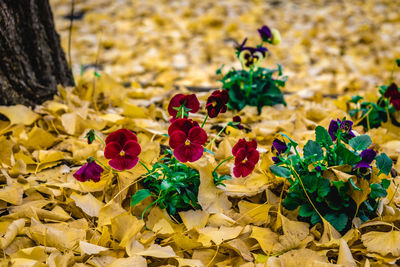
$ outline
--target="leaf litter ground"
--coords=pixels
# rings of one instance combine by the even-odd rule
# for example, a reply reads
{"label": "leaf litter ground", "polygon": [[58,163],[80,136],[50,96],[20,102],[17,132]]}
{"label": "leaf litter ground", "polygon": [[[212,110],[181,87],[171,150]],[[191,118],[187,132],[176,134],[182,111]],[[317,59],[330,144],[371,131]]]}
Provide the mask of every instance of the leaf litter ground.
{"label": "leaf litter ground", "polygon": [[[4,266],[11,262],[13,266],[303,266],[397,266],[400,257],[399,176],[394,178],[383,201],[378,218],[354,227],[342,236],[328,224],[313,226],[297,220],[297,212],[287,211],[280,205],[287,187],[284,179],[275,177],[268,169],[272,164],[270,147],[279,132],[285,132],[303,147],[308,139],[312,139],[316,125],[328,126],[331,119],[348,117],[346,103],[356,93],[372,99],[376,98],[376,87],[388,80],[394,57],[400,58],[399,36],[400,8],[395,2],[359,1],[348,3],[305,1],[300,3],[225,1],[216,4],[211,1],[136,1],[75,1],[75,19],[72,35],[72,63],[77,83],[75,88],[60,88],[59,95],[32,110],[22,106],[0,107],[0,111],[9,121],[0,121],[1,138],[0,241]],[[122,173],[119,177],[103,176],[100,182],[79,182],[71,175],[84,163],[86,158],[94,155],[105,162],[100,143],[88,145],[84,137],[91,128],[103,137],[120,128],[126,128],[136,132],[142,148],[141,160],[149,165],[157,160],[163,145],[169,143],[165,136],[169,123],[166,108],[172,95],[179,92],[196,92],[203,107],[211,88],[218,88],[216,70],[222,65],[235,66],[232,50],[233,41],[244,37],[255,38],[254,29],[263,24],[270,24],[282,33],[283,43],[275,48],[267,64],[281,63],[289,79],[285,89],[287,106],[264,107],[259,116],[255,108],[247,107],[239,113],[229,111],[205,126],[215,136],[220,128],[235,115],[240,115],[245,126],[250,130],[245,137],[257,139],[262,159],[249,177],[225,181],[226,187],[215,187],[211,172],[215,161],[213,156],[196,163],[200,173],[199,202],[203,210],[181,212],[182,224],[177,224],[163,211],[155,206],[143,221],[139,216],[149,202],[130,208],[130,196],[141,188],[140,181],[146,170],[140,166]],[[385,123],[381,128],[369,130],[375,149],[386,153],[395,163],[394,168],[400,171],[400,130]],[[53,0],[52,5],[64,48],[67,52],[70,0]],[[214,148],[216,161],[229,157],[235,141],[244,133],[230,127]],[[227,166],[219,170],[227,175],[232,171]],[[360,134],[365,133],[363,127],[354,127]],[[93,77],[94,65],[100,77]]]}

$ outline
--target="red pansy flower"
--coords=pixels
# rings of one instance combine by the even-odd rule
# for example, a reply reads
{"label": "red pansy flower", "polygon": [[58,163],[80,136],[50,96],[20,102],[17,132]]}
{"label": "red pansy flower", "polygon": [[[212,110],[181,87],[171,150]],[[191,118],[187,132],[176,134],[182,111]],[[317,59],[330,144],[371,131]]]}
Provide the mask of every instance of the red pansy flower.
{"label": "red pansy flower", "polygon": [[225,113],[227,109],[227,104],[229,100],[229,94],[227,90],[219,90],[212,92],[211,96],[208,97],[206,106],[208,113],[209,117],[212,118],[217,117],[219,113]]}
{"label": "red pansy flower", "polygon": [[202,157],[204,148],[203,146],[207,140],[207,135],[205,131],[195,122],[190,119],[182,118],[184,119],[178,119],[173,122],[168,129],[168,133],[170,137],[169,142],[170,147],[174,150],[173,154],[179,161],[184,162],[192,162],[196,161]]}
{"label": "red pansy flower", "polygon": [[259,152],[255,149],[257,148],[257,144],[255,140],[249,141],[247,142],[244,138],[239,140],[237,144],[232,148],[232,153],[235,157],[235,161],[233,171],[235,177],[245,177],[249,175],[254,169],[256,164],[259,160]]}
{"label": "red pansy flower", "polygon": [[103,168],[94,161],[91,161],[82,166],[78,171],[73,174],[74,177],[79,181],[84,182],[90,180],[91,180],[95,182],[99,182],[101,175],[101,174],[104,170]]}
{"label": "red pansy flower", "polygon": [[171,100],[168,107],[168,113],[174,118],[176,118],[178,111],[176,108],[178,108],[183,105],[184,105],[186,109],[191,109],[187,112],[195,113],[199,110],[200,106],[200,104],[195,94],[188,95],[180,94],[176,94]]}
{"label": "red pansy flower", "polygon": [[137,141],[136,135],[130,131],[126,129],[120,129],[108,135],[105,141],[106,145],[104,155],[108,160],[110,158],[109,165],[115,169],[120,170],[130,169],[134,167],[138,162],[138,156],[141,152],[141,148]]}
{"label": "red pansy flower", "polygon": [[398,87],[397,84],[393,83],[391,83],[388,87],[384,95],[384,97],[389,98],[390,105],[391,104],[392,104],[396,110],[400,110],[400,92]]}

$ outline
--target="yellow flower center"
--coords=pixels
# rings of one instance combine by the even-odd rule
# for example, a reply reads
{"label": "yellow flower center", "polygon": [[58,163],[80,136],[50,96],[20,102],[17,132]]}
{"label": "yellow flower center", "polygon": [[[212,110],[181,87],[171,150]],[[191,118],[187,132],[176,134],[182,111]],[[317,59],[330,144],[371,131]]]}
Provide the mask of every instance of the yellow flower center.
{"label": "yellow flower center", "polygon": [[248,161],[245,159],[243,160],[242,161],[243,165],[244,164]]}
{"label": "yellow flower center", "polygon": [[190,145],[192,143],[188,140],[186,140],[185,143],[186,146]]}
{"label": "yellow flower center", "polygon": [[215,100],[212,104],[212,105],[214,108],[217,104]]}
{"label": "yellow flower center", "polygon": [[125,151],[122,150],[119,154],[121,155],[119,156],[124,156],[125,155]]}

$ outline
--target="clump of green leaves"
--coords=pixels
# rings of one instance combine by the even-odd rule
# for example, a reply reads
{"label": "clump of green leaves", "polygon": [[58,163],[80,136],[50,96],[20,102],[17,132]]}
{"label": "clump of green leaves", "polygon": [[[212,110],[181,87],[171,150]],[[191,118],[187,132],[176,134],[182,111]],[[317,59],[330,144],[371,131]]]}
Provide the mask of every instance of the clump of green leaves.
{"label": "clump of green leaves", "polygon": [[143,216],[150,207],[157,205],[162,209],[166,209],[169,215],[179,220],[178,212],[193,209],[202,209],[198,202],[198,191],[200,183],[200,176],[198,171],[187,166],[176,159],[171,150],[167,149],[164,156],[158,162],[154,164],[152,169],[146,174],[143,183],[144,189],[139,190],[132,197],[131,206],[134,206],[138,204],[146,198],[151,196],[154,201],[144,210],[142,216]]}
{"label": "clump of green leaves", "polygon": [[[221,80],[223,89],[229,90],[229,98],[228,107],[231,109],[241,110],[247,105],[256,106],[260,114],[263,106],[271,106],[277,104],[282,104],[286,105],[281,88],[285,86],[287,77],[282,75],[281,66],[278,64],[276,69],[263,68],[259,66],[266,57],[268,53],[268,49],[263,46],[264,43],[279,44],[280,40],[279,32],[275,29],[270,29],[264,25],[259,31],[261,39],[261,44],[255,47],[246,46],[247,38],[241,44],[236,47],[236,55],[242,65],[242,69],[237,70],[233,68],[227,73],[223,75]],[[217,74],[222,74],[221,68],[217,70]]]}
{"label": "clump of green leaves", "polygon": [[377,216],[376,211],[379,203],[379,199],[387,195],[387,189],[390,184],[389,180],[380,178],[381,174],[389,175],[393,163],[385,153],[378,155],[372,149],[368,149],[373,142],[368,135],[355,136],[351,129],[352,122],[348,121],[333,120],[328,131],[323,127],[319,126],[315,129],[315,140],[309,140],[303,148],[303,155],[301,156],[298,150],[298,143],[282,133],[282,136],[289,141],[287,143],[276,139],[273,144],[273,150],[277,151],[276,157],[272,157],[275,164],[269,168],[275,175],[287,178],[290,185],[288,192],[283,202],[283,206],[291,211],[299,208],[299,216],[313,225],[322,221],[321,216],[328,221],[339,231],[346,231],[351,227],[352,219],[358,217],[363,222]]}
{"label": "clump of green leaves", "polygon": [[357,95],[357,96],[352,97],[350,101],[348,102],[350,106],[349,114],[354,120],[358,120],[357,125],[362,125],[366,131],[367,130],[373,128],[378,128],[385,122],[389,120],[396,126],[400,127],[400,122],[397,121],[394,115],[396,111],[400,111],[400,92],[398,86],[393,81],[393,75],[395,67],[399,65],[400,60],[397,59],[392,71],[389,83],[388,85],[383,85],[379,87],[379,91],[380,97],[376,102],[362,101],[363,97]]}
{"label": "clump of green leaves", "polygon": [[[227,73],[224,76],[220,81],[223,83],[222,88],[228,90],[230,98],[228,105],[229,108],[239,110],[243,109],[247,105],[256,106],[260,114],[263,106],[271,106],[277,104],[282,104],[286,105],[283,95],[280,88],[285,86],[285,84],[287,77],[282,77],[281,65],[278,65],[277,69],[270,69],[258,67],[259,68],[252,68],[249,70],[241,69],[243,70],[237,70],[233,68]],[[274,73],[278,74],[279,78],[275,79],[272,77]],[[222,74],[221,70],[217,70],[217,74]]]}

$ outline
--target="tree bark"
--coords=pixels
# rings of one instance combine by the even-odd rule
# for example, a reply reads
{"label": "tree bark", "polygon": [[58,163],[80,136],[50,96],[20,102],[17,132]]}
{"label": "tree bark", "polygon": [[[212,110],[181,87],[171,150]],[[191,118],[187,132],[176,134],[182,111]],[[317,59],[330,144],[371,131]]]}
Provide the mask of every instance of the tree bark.
{"label": "tree bark", "polygon": [[60,39],[55,29],[51,10],[49,0],[0,0],[0,105],[5,105],[22,104],[31,106],[52,98],[57,91],[57,85],[61,84],[65,86],[70,86],[74,85],[73,77],[60,44]]}

